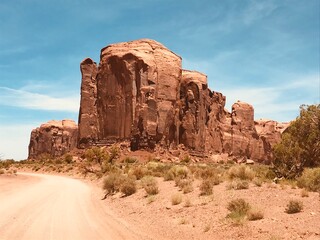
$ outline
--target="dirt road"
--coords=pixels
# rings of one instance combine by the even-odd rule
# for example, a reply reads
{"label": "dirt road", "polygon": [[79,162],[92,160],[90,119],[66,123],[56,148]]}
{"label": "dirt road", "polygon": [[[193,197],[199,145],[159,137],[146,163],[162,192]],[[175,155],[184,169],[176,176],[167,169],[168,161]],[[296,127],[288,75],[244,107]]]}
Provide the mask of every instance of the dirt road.
{"label": "dirt road", "polygon": [[83,239],[88,240],[108,239],[112,240],[121,239],[149,239],[144,236],[138,234],[131,230],[127,224],[113,215],[104,202],[100,200],[98,195],[91,185],[85,183],[80,180],[59,176],[23,173],[15,177],[0,177],[0,240],[35,240],[39,239],[44,240],[79,240]]}

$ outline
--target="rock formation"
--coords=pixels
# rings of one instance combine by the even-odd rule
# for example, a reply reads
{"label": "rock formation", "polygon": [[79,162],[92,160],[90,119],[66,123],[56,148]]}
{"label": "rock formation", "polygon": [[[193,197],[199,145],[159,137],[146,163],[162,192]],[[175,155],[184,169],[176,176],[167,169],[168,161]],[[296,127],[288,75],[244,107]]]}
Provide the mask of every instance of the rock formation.
{"label": "rock formation", "polygon": [[[226,97],[220,93],[212,91],[208,88],[206,75],[195,71],[183,70],[181,66],[181,58],[158,42],[148,39],[136,40],[136,41],[113,44],[102,49],[98,67],[92,59],[86,58],[81,62],[80,67],[82,76],[78,139],[72,139],[69,149],[77,144],[77,148],[85,148],[95,145],[106,145],[125,140],[131,142],[131,150],[146,149],[153,150],[156,146],[172,150],[182,143],[193,154],[218,154],[222,153],[249,158],[260,161],[269,161],[271,157],[271,146],[280,140],[280,133],[276,128],[277,122],[254,122],[254,108],[246,103],[238,102],[233,105],[231,114],[225,108]],[[34,156],[47,147],[54,155],[68,149],[60,144],[61,151],[51,145],[46,145],[45,141],[55,142],[57,138],[48,130],[49,134],[41,136],[41,145],[31,137],[29,156]],[[41,130],[34,130],[32,135],[40,135]]]}
{"label": "rock formation", "polygon": [[29,154],[28,159],[35,158],[44,153],[49,154],[54,157],[60,156],[68,152],[73,149],[77,146],[78,133],[78,129],[77,125],[74,121],[70,120],[63,120],[61,121],[50,121],[33,130],[32,130],[30,139],[29,148]]}
{"label": "rock formation", "polygon": [[82,148],[92,145],[97,138],[98,131],[97,126],[97,110],[96,106],[97,98],[97,84],[96,80],[97,70],[97,66],[95,62],[90,58],[86,58],[81,62],[80,67],[81,72],[82,76],[81,87],[81,95],[80,106],[79,117],[78,121],[81,128],[79,128],[79,134],[78,145]]}

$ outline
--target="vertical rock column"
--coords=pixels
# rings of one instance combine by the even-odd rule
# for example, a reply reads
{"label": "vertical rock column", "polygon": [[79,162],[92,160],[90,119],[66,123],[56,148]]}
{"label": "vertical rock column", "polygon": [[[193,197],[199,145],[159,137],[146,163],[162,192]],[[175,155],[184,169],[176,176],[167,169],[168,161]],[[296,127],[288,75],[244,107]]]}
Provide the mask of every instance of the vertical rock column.
{"label": "vertical rock column", "polygon": [[82,76],[81,89],[81,95],[79,117],[79,130],[78,147],[83,148],[87,147],[97,140],[98,125],[97,124],[97,110],[96,106],[97,94],[97,86],[96,82],[97,70],[97,66],[95,62],[90,58],[86,58],[81,62],[80,67],[81,72]]}

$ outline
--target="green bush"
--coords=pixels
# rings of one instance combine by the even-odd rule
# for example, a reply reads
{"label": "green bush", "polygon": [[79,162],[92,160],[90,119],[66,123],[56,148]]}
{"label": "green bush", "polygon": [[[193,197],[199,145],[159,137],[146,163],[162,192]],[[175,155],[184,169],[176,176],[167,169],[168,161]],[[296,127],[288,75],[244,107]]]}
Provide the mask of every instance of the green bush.
{"label": "green bush", "polygon": [[297,183],[298,187],[302,187],[307,189],[307,190],[316,192],[320,192],[320,168],[315,168],[313,169],[305,169],[302,174],[302,176],[298,178]]}
{"label": "green bush", "polygon": [[94,147],[91,148],[86,150],[84,154],[84,156],[87,160],[87,161],[100,164],[101,165],[103,165],[104,162],[108,162],[108,163],[112,161],[111,157],[110,156],[106,151],[104,148]]}
{"label": "green bush", "polygon": [[300,116],[294,121],[290,125],[281,136],[281,142],[275,145],[273,149],[274,156],[273,169],[277,176],[291,179],[299,177],[305,167],[315,167],[320,166],[320,103],[315,105],[304,105],[300,106]]}

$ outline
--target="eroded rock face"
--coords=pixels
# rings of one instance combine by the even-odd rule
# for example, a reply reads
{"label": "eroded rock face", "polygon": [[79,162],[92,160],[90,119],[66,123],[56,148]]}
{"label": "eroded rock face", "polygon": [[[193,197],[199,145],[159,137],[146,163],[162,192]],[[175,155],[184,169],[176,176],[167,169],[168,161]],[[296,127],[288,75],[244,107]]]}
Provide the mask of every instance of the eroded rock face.
{"label": "eroded rock face", "polygon": [[214,154],[224,153],[264,161],[270,159],[270,146],[278,141],[278,137],[271,137],[262,131],[257,131],[254,119],[254,109],[250,104],[238,102],[233,105],[231,113],[225,110],[226,97],[219,93],[208,89],[207,76],[196,71],[182,70],[181,65],[181,58],[156,41],[145,39],[135,41],[115,44],[102,48],[98,71],[92,59],[86,59],[81,63],[82,81],[82,89],[81,101],[87,105],[81,104],[79,119],[79,147],[85,147],[89,144],[108,144],[118,141],[131,140],[131,150],[144,149],[152,149],[157,145],[164,148],[174,148],[181,143],[190,151]]}
{"label": "eroded rock face", "polygon": [[[32,132],[29,156],[34,156],[42,152],[47,152],[55,156],[61,154],[76,145],[80,148],[85,148],[95,145],[102,146],[125,140],[131,142],[131,150],[146,149],[167,149],[172,153],[182,145],[193,154],[212,156],[219,154],[237,156],[258,161],[268,162],[272,158],[271,147],[280,140],[280,133],[285,127],[273,121],[254,121],[254,109],[250,104],[238,101],[232,107],[231,113],[225,109],[226,97],[222,94],[209,89],[207,83],[207,76],[196,71],[182,70],[180,57],[156,41],[145,39],[135,41],[113,44],[101,49],[100,61],[99,66],[90,58],[83,59],[80,66],[82,76],[80,109],[79,116],[79,133],[76,140],[72,137],[77,135],[67,131],[58,124],[42,126]],[[65,136],[59,132],[66,132]]]}
{"label": "eroded rock face", "polygon": [[49,154],[54,157],[61,156],[75,148],[77,146],[78,132],[78,126],[74,121],[70,120],[64,120],[60,121],[50,121],[33,130],[32,130],[30,139],[29,148],[29,159],[36,158],[42,154]]}
{"label": "eroded rock face", "polygon": [[[139,40],[137,41],[114,44],[107,47],[101,50],[101,57],[96,79],[96,97],[92,90],[90,95],[82,95],[81,101],[92,103],[91,99],[96,99],[96,105],[91,104],[90,107],[81,107],[82,111],[79,116],[79,120],[83,118],[83,113],[85,112],[92,117],[90,122],[94,122],[94,115],[97,122],[94,129],[89,129],[88,126],[79,122],[80,139],[84,131],[94,142],[107,143],[122,140],[131,140],[132,149],[147,148],[154,148],[155,144],[161,140],[172,142],[177,137],[175,131],[176,126],[172,126],[175,121],[175,105],[178,98],[181,75],[181,58],[156,41],[148,40]],[[89,93],[87,84],[82,84],[83,88],[82,91]],[[83,82],[94,82],[87,79],[83,74]]]}

